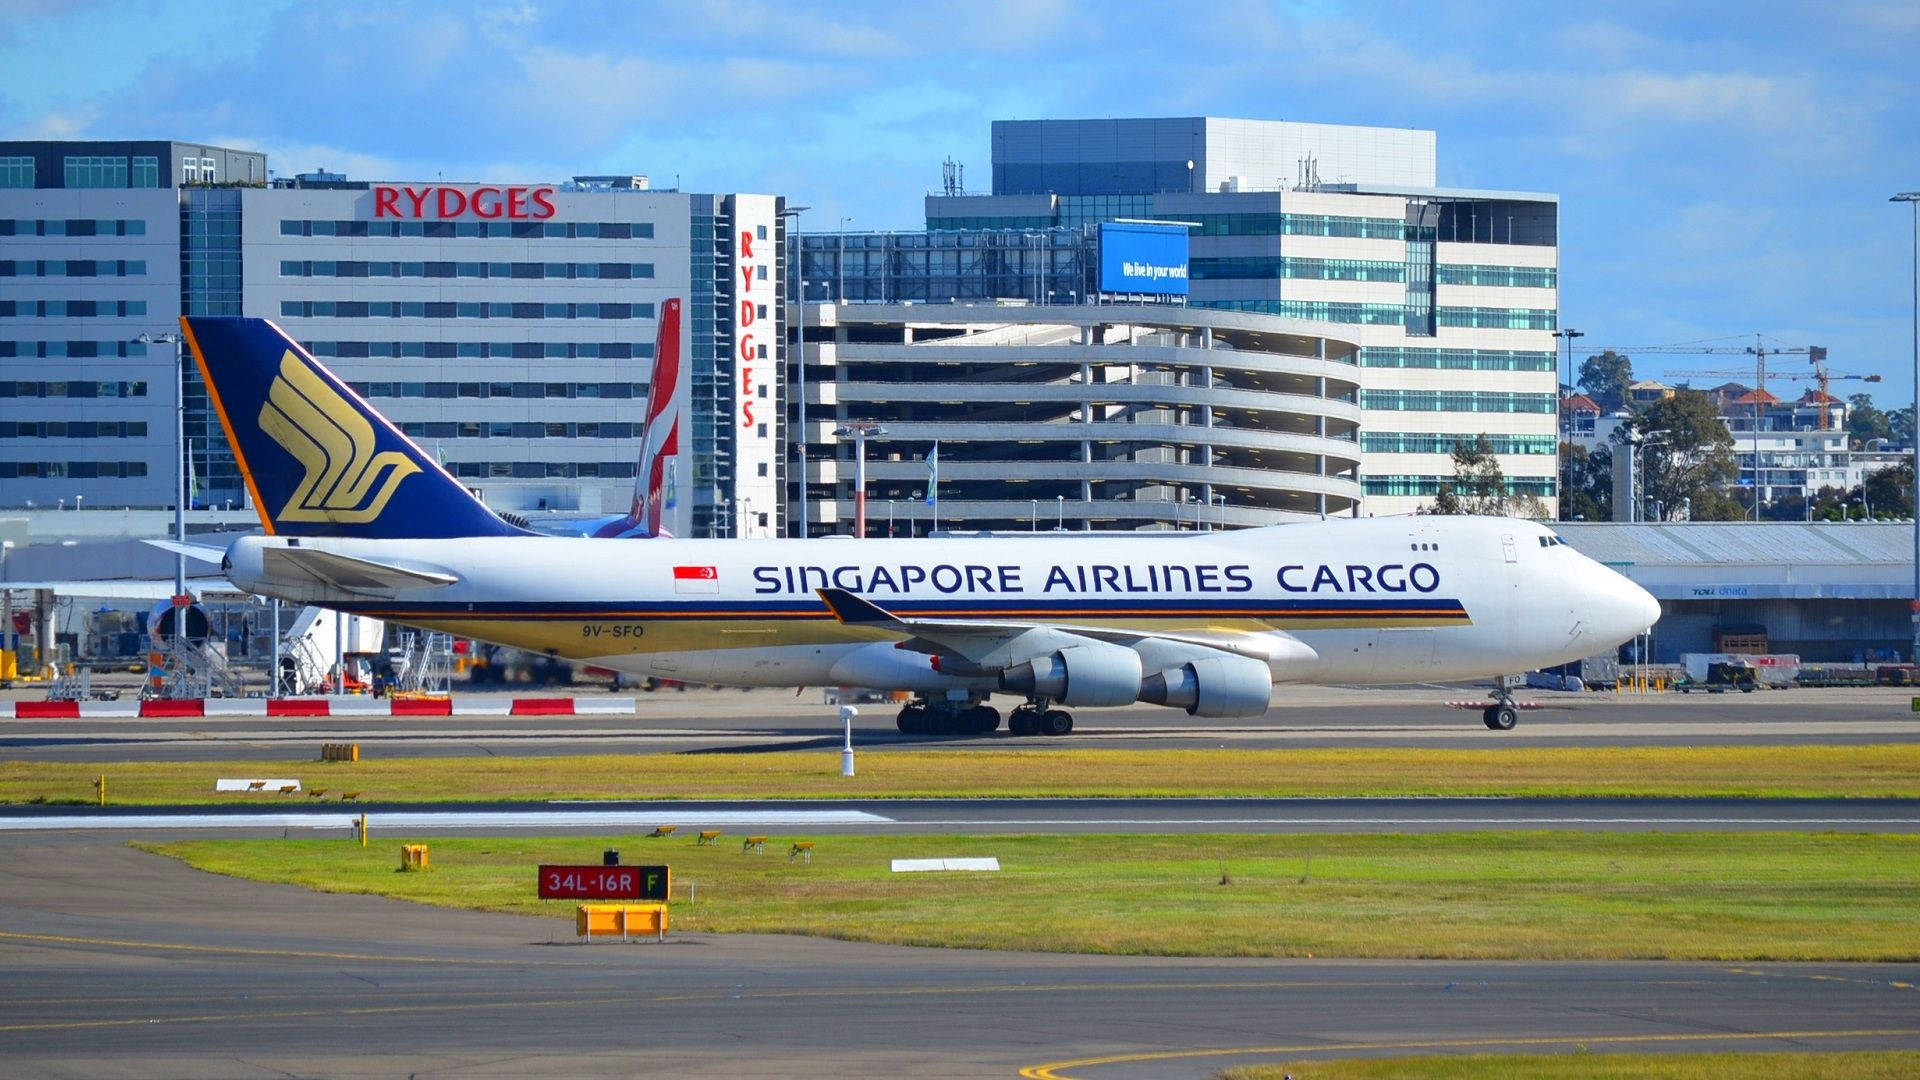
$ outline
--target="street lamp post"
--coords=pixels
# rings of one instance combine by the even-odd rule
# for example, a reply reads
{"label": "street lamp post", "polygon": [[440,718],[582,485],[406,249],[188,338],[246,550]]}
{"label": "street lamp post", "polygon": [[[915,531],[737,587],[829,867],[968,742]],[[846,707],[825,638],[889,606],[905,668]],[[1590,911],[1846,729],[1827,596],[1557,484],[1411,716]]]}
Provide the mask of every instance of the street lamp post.
{"label": "street lamp post", "polygon": [[1056,531],[1064,531],[1064,496],[1056,495],[1057,517]]}
{"label": "street lamp post", "polygon": [[848,422],[835,430],[834,435],[838,438],[853,437],[855,441],[856,462],[855,483],[855,537],[864,539],[867,535],[866,514],[865,442],[868,437],[880,437],[886,434],[885,428],[875,421],[859,420]]}
{"label": "street lamp post", "polygon": [[[178,334],[168,332],[155,335],[142,332],[134,340],[139,343],[149,345],[168,345],[174,348],[176,407],[175,453],[173,462],[176,484],[174,512],[174,539],[179,546],[185,544],[184,510],[185,494],[185,438],[184,433],[185,411],[185,369],[180,360],[179,345],[181,340]],[[179,596],[186,594],[185,570],[186,556],[183,548],[176,551],[174,595]]]}
{"label": "street lamp post", "polygon": [[1574,339],[1585,336],[1583,332],[1573,329],[1564,329],[1553,332],[1553,336],[1564,342],[1565,372],[1562,384],[1570,393],[1574,383],[1572,359],[1573,343]]}
{"label": "street lamp post", "polygon": [[838,248],[837,269],[838,281],[836,303],[846,303],[845,284],[845,259],[846,249],[845,244],[846,226],[855,220],[851,215],[841,217],[837,237]]}
{"label": "street lamp post", "polygon": [[1911,440],[1914,444],[1915,504],[1914,545],[1914,598],[1912,604],[1912,615],[1914,628],[1911,659],[1920,658],[1920,191],[1908,191],[1891,196],[1891,201],[1908,203],[1913,212],[1914,228],[1914,258],[1913,277],[1914,297],[1913,320],[1913,354],[1915,381],[1915,432]]}
{"label": "street lamp post", "polygon": [[794,366],[798,405],[796,446],[800,473],[798,489],[799,537],[804,538],[810,535],[808,483],[807,404],[805,361],[805,294],[804,249],[801,240],[801,214],[812,207],[796,206],[783,209],[780,216],[794,219],[789,234],[793,255],[789,260],[788,272],[797,284],[795,305],[797,322],[794,348],[789,354]]}

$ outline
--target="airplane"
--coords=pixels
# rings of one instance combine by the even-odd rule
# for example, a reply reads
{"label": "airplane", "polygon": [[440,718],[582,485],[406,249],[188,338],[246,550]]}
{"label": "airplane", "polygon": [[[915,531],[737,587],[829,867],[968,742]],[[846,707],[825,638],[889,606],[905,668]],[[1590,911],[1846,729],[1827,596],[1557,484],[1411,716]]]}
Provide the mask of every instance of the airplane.
{"label": "airplane", "polygon": [[1260,717],[1283,684],[1377,684],[1492,678],[1494,699],[1482,716],[1489,729],[1510,730],[1518,717],[1503,676],[1602,654],[1651,628],[1659,603],[1630,580],[1577,552],[1542,523],[1503,518],[1422,516],[1322,520],[1205,534],[1077,533],[899,539],[658,539],[642,545],[535,535],[497,516],[279,328],[264,319],[184,317],[181,325],[262,519],[264,534],[235,540],[221,566],[241,589],[581,661],[632,675],[745,687],[852,686],[912,693],[895,722],[903,733],[988,734],[1002,725],[994,694],[1022,699],[1005,721],[1012,735],[1067,735],[1075,709],[1155,703],[1201,718]]}
{"label": "airplane", "polygon": [[658,538],[672,535],[662,524],[662,513],[676,500],[674,467],[682,421],[688,411],[682,384],[683,367],[680,361],[681,300],[671,297],[660,306],[653,367],[649,377],[640,456],[637,463],[633,498],[628,512],[622,515],[572,516],[544,516],[527,522],[528,529],[547,535],[604,538]]}

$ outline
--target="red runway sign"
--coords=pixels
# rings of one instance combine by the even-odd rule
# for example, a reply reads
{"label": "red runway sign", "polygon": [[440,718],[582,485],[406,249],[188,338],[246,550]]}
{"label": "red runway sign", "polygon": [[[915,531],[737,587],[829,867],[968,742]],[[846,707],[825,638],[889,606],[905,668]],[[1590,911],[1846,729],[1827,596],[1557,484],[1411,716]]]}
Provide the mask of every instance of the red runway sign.
{"label": "red runway sign", "polygon": [[589,900],[639,900],[668,901],[670,868],[663,866],[543,865],[538,870],[538,897],[544,899]]}

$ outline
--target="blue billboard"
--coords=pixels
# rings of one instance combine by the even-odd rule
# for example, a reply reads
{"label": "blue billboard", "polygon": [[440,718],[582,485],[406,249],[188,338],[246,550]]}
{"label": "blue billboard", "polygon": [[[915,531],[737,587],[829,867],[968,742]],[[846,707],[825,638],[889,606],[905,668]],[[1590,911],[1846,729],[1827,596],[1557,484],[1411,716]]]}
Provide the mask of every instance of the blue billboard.
{"label": "blue billboard", "polygon": [[1184,296],[1188,294],[1189,241],[1188,227],[1181,225],[1102,223],[1100,227],[1100,272],[1099,290],[1104,293],[1143,294]]}

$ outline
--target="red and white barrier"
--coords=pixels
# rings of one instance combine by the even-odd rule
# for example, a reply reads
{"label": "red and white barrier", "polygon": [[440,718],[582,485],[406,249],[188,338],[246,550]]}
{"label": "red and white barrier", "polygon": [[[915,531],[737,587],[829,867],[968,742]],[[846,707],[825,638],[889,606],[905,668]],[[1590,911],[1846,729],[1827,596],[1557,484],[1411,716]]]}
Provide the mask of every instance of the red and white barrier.
{"label": "red and white barrier", "polygon": [[341,697],[168,699],[117,701],[32,701],[0,702],[0,719],[292,717],[518,716],[626,715],[634,712],[635,698],[578,698],[568,697],[512,698],[481,696],[418,699],[349,696]]}

